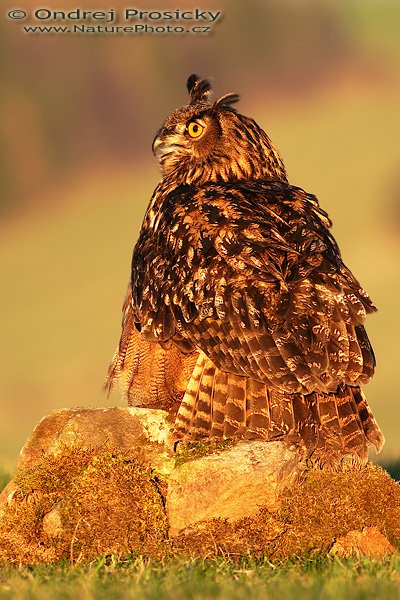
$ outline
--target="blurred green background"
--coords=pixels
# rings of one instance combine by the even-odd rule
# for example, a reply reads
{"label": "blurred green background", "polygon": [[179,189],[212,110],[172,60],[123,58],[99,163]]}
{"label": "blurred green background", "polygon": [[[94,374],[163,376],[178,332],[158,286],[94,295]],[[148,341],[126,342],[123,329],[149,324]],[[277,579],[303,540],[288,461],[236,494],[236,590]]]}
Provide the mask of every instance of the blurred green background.
{"label": "blurred green background", "polygon": [[[276,1],[255,0],[239,3],[217,0],[176,4],[159,0],[153,5],[136,2],[136,8],[222,10],[223,18],[211,35],[26,35],[20,29],[22,23],[2,17],[3,63],[1,90],[3,157],[0,217],[1,333],[0,462],[13,466],[23,442],[42,416],[59,407],[122,405],[118,395],[108,400],[100,389],[120,332],[120,309],[129,275],[131,254],[149,198],[160,174],[151,151],[151,140],[168,112],[186,102],[185,80],[192,71],[213,79],[216,94],[241,93],[240,111],[258,120],[282,153],[291,182],[315,194],[334,221],[334,232],[346,261],[380,308],[377,314],[368,318],[367,328],[377,354],[378,370],[365,392],[386,437],[383,460],[400,456],[400,425],[397,378],[400,367],[400,325],[398,315],[400,242],[399,237],[400,219],[400,4],[384,0]],[[103,3],[95,9],[122,9],[128,2]],[[39,3],[22,0],[17,7],[30,10]],[[61,8],[77,8],[76,2],[64,1]],[[60,9],[60,3],[49,0],[45,6]]]}

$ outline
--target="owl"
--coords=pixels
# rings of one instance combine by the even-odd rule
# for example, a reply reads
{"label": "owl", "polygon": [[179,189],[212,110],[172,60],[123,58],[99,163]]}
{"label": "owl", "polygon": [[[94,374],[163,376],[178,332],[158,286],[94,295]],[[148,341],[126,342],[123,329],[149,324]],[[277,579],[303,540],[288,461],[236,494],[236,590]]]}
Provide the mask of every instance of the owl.
{"label": "owl", "polygon": [[375,365],[374,354],[363,324],[366,316],[377,308],[344,263],[337,244],[330,231],[331,222],[315,196],[289,183],[282,159],[267,135],[254,120],[237,112],[238,94],[228,94],[211,103],[211,83],[192,74],[187,81],[190,102],[170,114],[154,138],[152,149],[161,167],[162,177],[151,198],[133,254],[131,279],[123,309],[122,337],[108,372],[107,387],[110,391],[117,382],[130,405],[168,410],[173,421],[173,440],[177,441],[236,438],[283,442],[296,449],[306,459],[332,465],[351,455],[365,462],[370,442],[380,451],[384,439],[360,387],[371,379]]}

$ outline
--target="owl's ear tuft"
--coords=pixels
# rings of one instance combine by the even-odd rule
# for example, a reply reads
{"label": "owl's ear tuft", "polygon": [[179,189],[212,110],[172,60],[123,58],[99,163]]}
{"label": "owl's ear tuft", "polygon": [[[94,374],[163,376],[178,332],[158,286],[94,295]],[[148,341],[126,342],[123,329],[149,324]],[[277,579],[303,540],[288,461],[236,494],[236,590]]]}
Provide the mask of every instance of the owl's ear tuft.
{"label": "owl's ear tuft", "polygon": [[240,100],[240,96],[238,94],[230,93],[223,96],[217,100],[214,104],[212,108],[212,110],[216,110],[223,107],[227,108],[233,112],[236,112],[236,108],[232,108],[232,105]]}
{"label": "owl's ear tuft", "polygon": [[202,102],[206,102],[211,91],[211,85],[209,81],[205,79],[203,80],[199,78],[196,74],[192,74],[187,81],[187,89],[191,98],[190,104],[193,105]]}

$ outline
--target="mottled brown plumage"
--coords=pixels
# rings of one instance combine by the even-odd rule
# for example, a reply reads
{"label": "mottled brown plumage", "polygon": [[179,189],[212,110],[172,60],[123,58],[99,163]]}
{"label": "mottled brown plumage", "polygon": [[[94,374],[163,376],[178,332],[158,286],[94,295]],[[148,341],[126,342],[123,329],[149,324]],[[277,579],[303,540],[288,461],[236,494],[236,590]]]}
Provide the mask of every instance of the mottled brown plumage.
{"label": "mottled brown plumage", "polygon": [[315,197],[288,183],[282,160],[270,140],[253,120],[237,113],[233,106],[239,97],[230,93],[212,104],[208,101],[210,82],[191,76],[188,81],[190,104],[172,112],[154,139],[153,148],[164,174],[152,196],[133,255],[131,284],[124,307],[123,335],[109,371],[108,387],[118,380],[129,402],[176,411],[174,438],[188,440],[209,437],[237,437],[282,440],[300,447],[306,456],[331,464],[348,454],[366,458],[368,441],[380,449],[384,440],[359,386],[368,382],[374,373],[375,358],[363,324],[366,315],[377,309],[342,260],[338,247],[329,229],[332,224]]}

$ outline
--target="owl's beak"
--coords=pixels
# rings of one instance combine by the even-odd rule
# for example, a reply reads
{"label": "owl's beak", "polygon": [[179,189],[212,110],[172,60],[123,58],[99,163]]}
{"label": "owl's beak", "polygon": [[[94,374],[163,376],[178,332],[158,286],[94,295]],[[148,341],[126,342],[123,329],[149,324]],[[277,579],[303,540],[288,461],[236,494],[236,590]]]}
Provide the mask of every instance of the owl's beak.
{"label": "owl's beak", "polygon": [[163,143],[159,136],[158,138],[158,133],[157,133],[153,141],[152,146],[152,150],[154,155],[156,156],[157,150]]}

